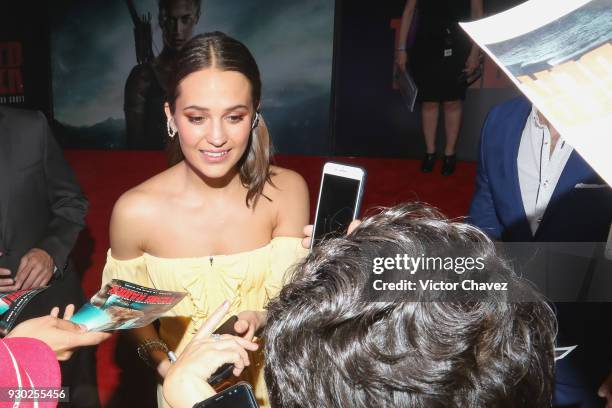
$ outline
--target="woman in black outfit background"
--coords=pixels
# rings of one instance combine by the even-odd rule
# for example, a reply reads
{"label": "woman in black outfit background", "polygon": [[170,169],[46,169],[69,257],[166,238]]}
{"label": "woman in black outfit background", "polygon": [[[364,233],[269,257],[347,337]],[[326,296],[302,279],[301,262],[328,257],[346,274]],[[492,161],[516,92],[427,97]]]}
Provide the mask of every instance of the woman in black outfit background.
{"label": "woman in black outfit background", "polygon": [[421,172],[432,172],[436,159],[435,142],[440,106],[443,105],[446,142],[443,159],[442,175],[451,175],[455,169],[455,147],[462,120],[462,103],[465,98],[467,84],[465,78],[470,76],[479,66],[479,48],[471,42],[459,26],[457,22],[480,18],[483,14],[483,0],[422,0],[417,4],[417,0],[407,0],[402,17],[399,46],[396,52],[396,62],[401,69],[405,69],[408,58],[405,45],[415,11],[418,13],[415,43],[411,51],[410,66],[416,83],[418,87],[419,99],[422,103],[422,126],[427,150],[421,166]]}

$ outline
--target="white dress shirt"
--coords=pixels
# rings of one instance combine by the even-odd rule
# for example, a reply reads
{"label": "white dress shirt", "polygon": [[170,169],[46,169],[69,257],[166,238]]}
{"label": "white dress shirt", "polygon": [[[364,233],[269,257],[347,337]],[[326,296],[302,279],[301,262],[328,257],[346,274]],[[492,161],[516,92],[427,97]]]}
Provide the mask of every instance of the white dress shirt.
{"label": "white dress shirt", "polygon": [[538,120],[537,109],[533,107],[525,125],[521,138],[517,160],[519,182],[522,200],[525,211],[533,235],[535,235],[562,172],[573,149],[559,137],[554,149],[551,154],[551,138],[549,128]]}

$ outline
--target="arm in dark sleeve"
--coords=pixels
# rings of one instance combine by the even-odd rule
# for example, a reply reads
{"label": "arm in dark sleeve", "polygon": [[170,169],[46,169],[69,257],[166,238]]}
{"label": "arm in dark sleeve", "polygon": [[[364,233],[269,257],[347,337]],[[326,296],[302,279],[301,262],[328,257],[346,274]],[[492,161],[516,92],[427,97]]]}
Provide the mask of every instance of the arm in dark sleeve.
{"label": "arm in dark sleeve", "polygon": [[492,115],[490,114],[485,121],[481,134],[479,152],[479,159],[476,180],[476,188],[469,211],[468,222],[480,228],[493,239],[500,239],[501,237],[503,228],[496,212],[493,200],[487,172],[485,146],[487,136]]}
{"label": "arm in dark sleeve", "polygon": [[50,207],[51,217],[43,238],[37,243],[36,247],[44,250],[52,257],[57,268],[62,272],[66,266],[68,257],[74,246],[80,232],[85,227],[85,218],[88,207],[88,202],[84,196],[77,182],[73,172],[64,158],[62,150],[54,138],[44,115],[39,112],[43,135],[43,159],[48,201]]}
{"label": "arm in dark sleeve", "polygon": [[147,145],[145,126],[146,116],[146,107],[147,91],[155,79],[152,69],[146,64],[140,64],[133,68],[127,79],[124,92],[124,108],[126,128],[126,133],[127,147],[130,149],[141,149]]}

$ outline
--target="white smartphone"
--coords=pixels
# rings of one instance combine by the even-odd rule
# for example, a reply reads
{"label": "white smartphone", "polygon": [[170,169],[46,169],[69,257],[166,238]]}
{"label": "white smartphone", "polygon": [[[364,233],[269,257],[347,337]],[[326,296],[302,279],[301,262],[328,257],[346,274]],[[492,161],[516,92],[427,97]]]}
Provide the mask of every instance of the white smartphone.
{"label": "white smartphone", "polygon": [[356,218],[359,212],[364,190],[366,171],[362,167],[331,162],[327,162],[324,166],[315,216],[313,233],[311,243],[311,249],[323,239],[345,234],[349,223]]}

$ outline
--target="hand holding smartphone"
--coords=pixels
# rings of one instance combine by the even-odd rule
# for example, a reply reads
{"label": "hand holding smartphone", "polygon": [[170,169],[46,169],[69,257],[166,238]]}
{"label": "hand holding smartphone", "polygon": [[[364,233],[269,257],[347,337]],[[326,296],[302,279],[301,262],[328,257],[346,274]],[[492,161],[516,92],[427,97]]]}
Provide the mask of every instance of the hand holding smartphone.
{"label": "hand holding smartphone", "polygon": [[[235,365],[227,363],[223,365],[216,370],[207,381],[211,386],[217,385],[223,381],[231,376]],[[234,325],[238,320],[238,316],[232,316],[221,325],[217,329],[213,334],[228,334],[238,336],[240,335],[234,330]]]}
{"label": "hand holding smartphone", "polygon": [[251,387],[247,382],[241,382],[236,384],[195,405],[194,408],[259,408]]}
{"label": "hand holding smartphone", "polygon": [[359,212],[363,196],[366,176],[366,171],[361,167],[330,162],[324,164],[317,206],[311,243],[311,249],[323,239],[339,236],[345,233],[351,221],[355,219]]}

